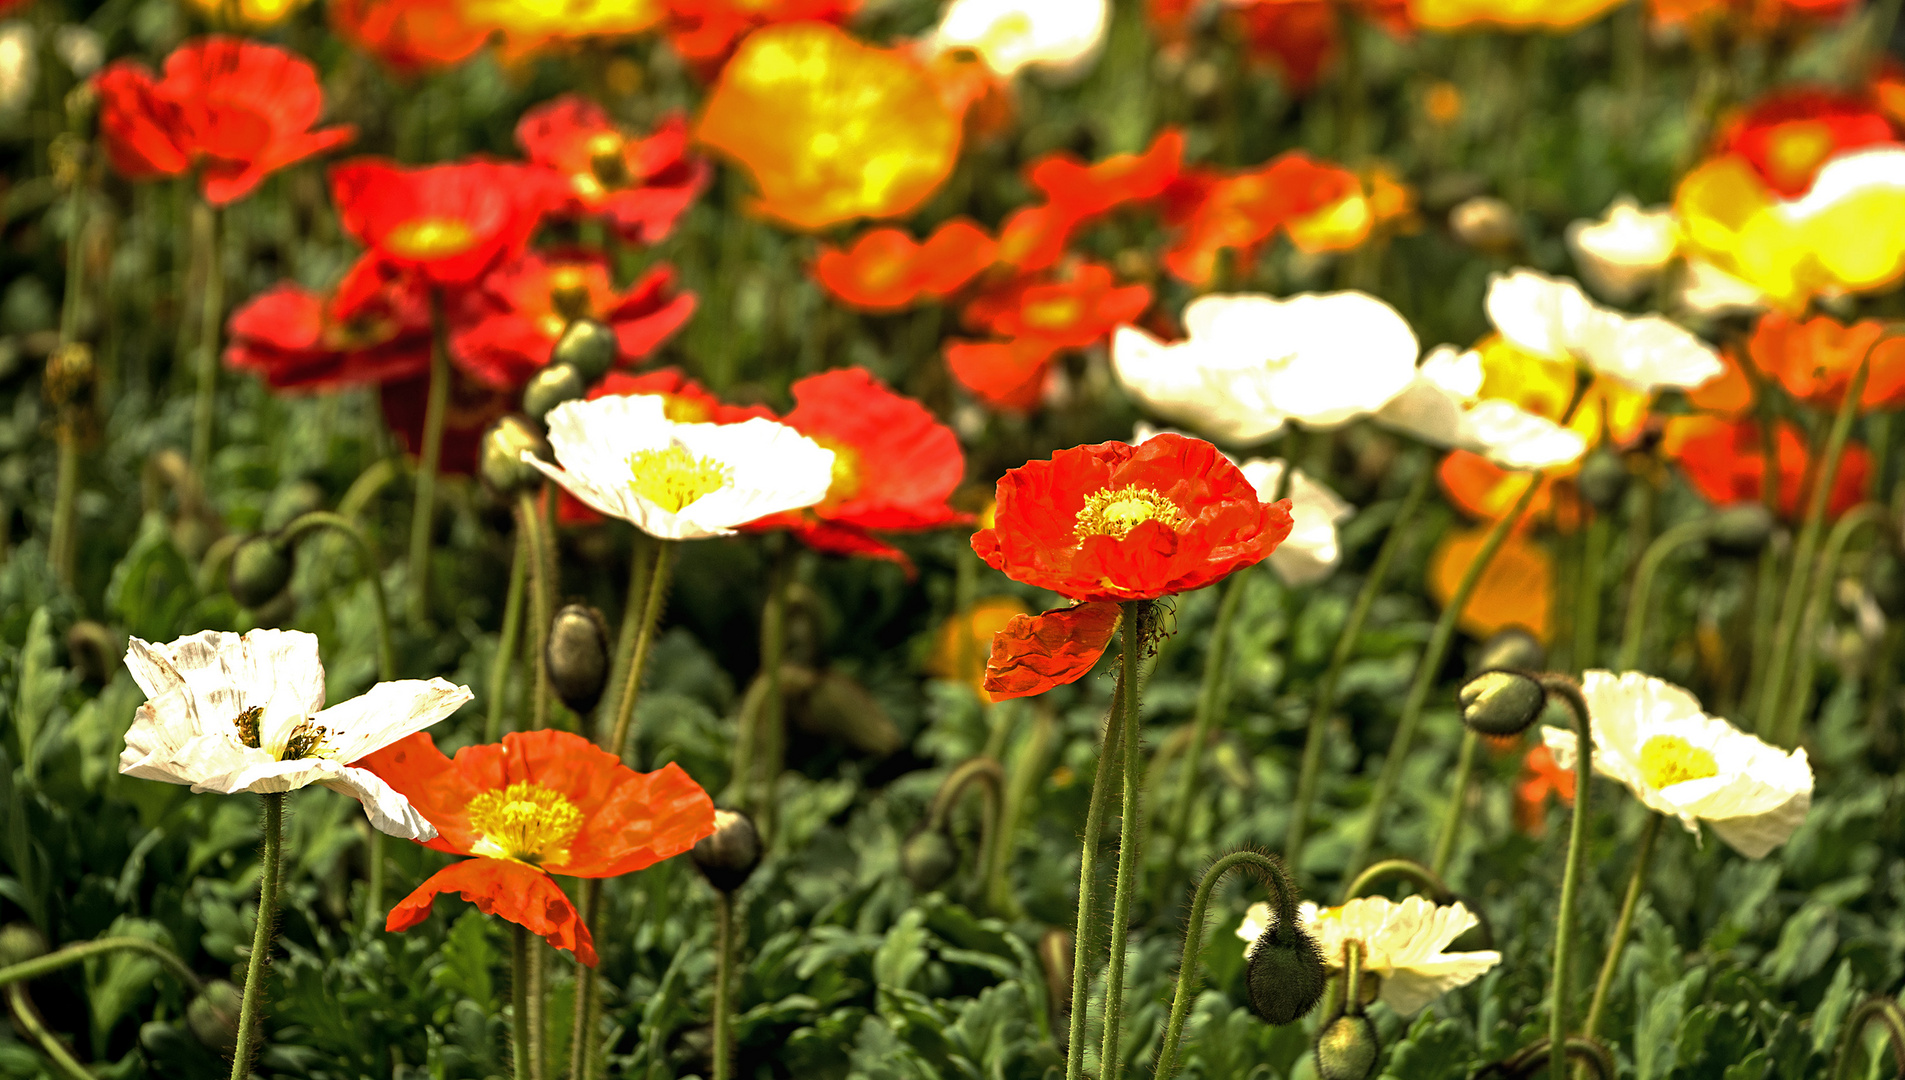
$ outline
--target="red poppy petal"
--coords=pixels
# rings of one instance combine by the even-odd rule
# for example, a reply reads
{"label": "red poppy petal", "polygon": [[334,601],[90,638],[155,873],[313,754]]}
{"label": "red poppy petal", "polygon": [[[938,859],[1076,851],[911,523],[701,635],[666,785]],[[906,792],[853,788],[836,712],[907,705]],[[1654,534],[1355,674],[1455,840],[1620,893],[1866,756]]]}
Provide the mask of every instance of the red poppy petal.
{"label": "red poppy petal", "polygon": [[996,700],[1028,696],[1075,681],[1087,674],[1104,652],[1118,623],[1120,608],[1116,603],[1089,603],[1036,615],[1016,615],[994,636],[983,687]]}
{"label": "red poppy petal", "polygon": [[470,826],[466,806],[483,789],[472,783],[469,777],[436,747],[430,732],[416,732],[352,763],[378,776],[409,801],[414,808],[437,828],[439,837],[426,843],[429,847],[455,854],[468,855],[479,838]]}
{"label": "red poppy petal", "polygon": [[595,967],[598,959],[589,932],[572,903],[548,874],[512,860],[476,858],[457,862],[437,872],[391,910],[386,921],[386,931],[397,932],[411,928],[427,917],[438,894],[456,893],[485,913],[516,923],[545,939],[553,948],[570,950],[585,966]]}

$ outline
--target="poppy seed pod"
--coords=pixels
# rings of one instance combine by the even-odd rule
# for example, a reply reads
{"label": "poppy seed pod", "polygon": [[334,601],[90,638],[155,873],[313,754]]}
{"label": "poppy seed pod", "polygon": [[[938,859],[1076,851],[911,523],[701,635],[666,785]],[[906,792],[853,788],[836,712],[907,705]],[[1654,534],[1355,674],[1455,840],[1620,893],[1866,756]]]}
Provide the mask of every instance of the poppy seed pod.
{"label": "poppy seed pod", "polygon": [[551,363],[555,366],[568,365],[578,371],[586,384],[592,384],[607,374],[614,362],[618,349],[617,339],[612,329],[602,323],[592,319],[582,318],[570,323],[552,350]]}
{"label": "poppy seed pod", "polygon": [[603,616],[593,606],[571,602],[560,609],[552,620],[545,648],[550,683],[563,703],[579,715],[586,715],[595,708],[605,688],[609,669],[608,632]]}
{"label": "poppy seed pod", "polygon": [[1608,514],[1617,509],[1627,487],[1629,475],[1625,462],[1616,454],[1603,447],[1590,454],[1583,463],[1577,478],[1577,485],[1583,498],[1599,513]]}
{"label": "poppy seed pod", "polygon": [[6,967],[36,959],[47,952],[47,943],[37,929],[26,923],[11,923],[0,929],[0,967]]}
{"label": "poppy seed pod", "polygon": [[228,589],[233,598],[246,608],[256,609],[263,606],[281,594],[288,584],[295,567],[291,548],[273,536],[255,536],[242,541],[233,553],[228,576]]}
{"label": "poppy seed pod", "polygon": [[552,456],[548,442],[532,424],[521,416],[511,415],[498,420],[484,435],[481,449],[480,470],[483,480],[500,495],[509,496],[538,487],[542,482],[542,474],[521,459],[524,450],[545,461]]}
{"label": "poppy seed pod", "polygon": [[1252,945],[1247,963],[1246,980],[1250,1007],[1264,1022],[1277,1026],[1291,1023],[1308,1014],[1322,998],[1326,982],[1326,972],[1318,944],[1310,933],[1292,920],[1290,925],[1272,924]]}
{"label": "poppy seed pod", "polygon": [[238,987],[225,979],[211,980],[188,1006],[186,1012],[187,1024],[194,1036],[206,1047],[226,1055],[235,1051],[242,994]]}
{"label": "poppy seed pod", "polygon": [[1374,1075],[1381,1049],[1381,1045],[1373,1023],[1366,1015],[1356,1012],[1338,1016],[1324,1027],[1319,1034],[1314,1048],[1317,1064],[1317,1074],[1321,1080],[1365,1080]]}
{"label": "poppy seed pod", "polygon": [[1775,523],[1771,514],[1763,504],[1756,502],[1743,502],[1719,510],[1711,517],[1707,539],[1709,548],[1717,555],[1745,558],[1758,555],[1771,537]]}
{"label": "poppy seed pod", "polygon": [[1476,673],[1500,669],[1527,671],[1539,671],[1546,667],[1546,649],[1528,629],[1518,626],[1509,626],[1492,635],[1483,643],[1473,669]]}
{"label": "poppy seed pod", "polygon": [[1484,672],[1466,683],[1457,694],[1464,724],[1478,733],[1491,736],[1510,736],[1519,734],[1532,725],[1542,712],[1546,699],[1546,691],[1534,679],[1516,672],[1496,670]]}
{"label": "poppy seed pod", "polygon": [[523,410],[530,417],[539,422],[553,409],[566,402],[582,398],[587,391],[587,382],[578,368],[568,363],[554,363],[538,372],[530,379],[523,392]]}
{"label": "poppy seed pod", "polygon": [[758,832],[748,816],[737,811],[716,809],[714,832],[698,841],[690,850],[690,858],[713,888],[725,893],[732,893],[744,883],[761,861],[762,854]]}
{"label": "poppy seed pod", "polygon": [[951,842],[940,829],[924,828],[906,841],[901,850],[902,871],[917,891],[926,892],[938,888],[951,877],[957,866],[958,855]]}

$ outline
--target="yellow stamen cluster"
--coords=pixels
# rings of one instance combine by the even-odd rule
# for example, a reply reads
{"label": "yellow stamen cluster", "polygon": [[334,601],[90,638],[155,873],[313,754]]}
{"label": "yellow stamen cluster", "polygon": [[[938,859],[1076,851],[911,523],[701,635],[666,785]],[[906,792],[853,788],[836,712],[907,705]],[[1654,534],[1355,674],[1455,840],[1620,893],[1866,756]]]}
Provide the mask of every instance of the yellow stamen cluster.
{"label": "yellow stamen cluster", "polygon": [[390,232],[385,241],[385,246],[399,255],[411,258],[425,259],[456,255],[474,245],[476,239],[474,231],[463,221],[451,218],[420,218],[406,222]]}
{"label": "yellow stamen cluster", "polygon": [[590,155],[591,171],[595,180],[605,188],[613,189],[628,185],[632,178],[628,168],[624,150],[626,141],[618,134],[609,132],[600,132],[590,137],[586,145]]}
{"label": "yellow stamen cluster", "polygon": [[300,722],[293,730],[286,742],[285,748],[280,756],[280,760],[297,760],[319,756],[323,748],[325,739],[329,732],[325,727],[311,724],[309,720]]}
{"label": "yellow stamen cluster", "polygon": [[482,838],[474,847],[475,854],[508,859],[535,865],[567,858],[567,845],[579,831],[584,820],[581,811],[560,793],[530,782],[518,782],[500,790],[485,791],[473,798],[466,809],[471,826]]}
{"label": "yellow stamen cluster", "polygon": [[1693,745],[1683,738],[1672,735],[1657,735],[1650,738],[1642,745],[1639,755],[1643,779],[1652,787],[1657,790],[1688,781],[1709,778],[1718,774],[1717,762],[1710,751]]}
{"label": "yellow stamen cluster", "polygon": [[664,449],[641,451],[630,455],[629,463],[632,474],[631,487],[637,495],[671,513],[678,512],[701,498],[726,486],[732,479],[732,469],[711,458],[699,457],[677,443]]}
{"label": "yellow stamen cluster", "polygon": [[1156,490],[1129,485],[1121,488],[1105,489],[1090,494],[1076,516],[1075,532],[1079,539],[1094,535],[1106,535],[1121,540],[1135,527],[1145,521],[1156,520],[1175,533],[1189,523],[1188,517],[1174,502]]}
{"label": "yellow stamen cluster", "polygon": [[592,304],[586,272],[580,266],[559,266],[552,270],[549,277],[550,298],[552,307],[565,323],[592,315]]}
{"label": "yellow stamen cluster", "polygon": [[263,710],[262,706],[254,706],[241,712],[234,720],[240,742],[247,747],[260,748],[260,723]]}

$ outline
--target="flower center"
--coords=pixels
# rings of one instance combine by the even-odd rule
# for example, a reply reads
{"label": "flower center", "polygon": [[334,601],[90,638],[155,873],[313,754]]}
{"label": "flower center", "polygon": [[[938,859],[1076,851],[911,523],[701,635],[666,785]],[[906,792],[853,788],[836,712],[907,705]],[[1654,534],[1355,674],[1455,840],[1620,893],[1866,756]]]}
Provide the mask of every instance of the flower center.
{"label": "flower center", "polygon": [[675,423],[698,423],[709,422],[713,412],[705,403],[681,395],[666,394],[660,395],[663,400],[664,417]]}
{"label": "flower center", "polygon": [[417,259],[441,258],[458,254],[473,246],[476,239],[474,231],[463,221],[452,218],[419,218],[404,223],[392,230],[386,239],[385,246],[400,256]]}
{"label": "flower center", "polygon": [[[299,760],[323,755],[325,738],[330,732],[326,727],[313,724],[306,718],[300,721],[292,730],[281,752],[277,754],[278,760]],[[240,742],[248,748],[263,749],[261,735],[262,705],[244,709],[233,721]]]}
{"label": "flower center", "polygon": [[1796,186],[1810,176],[1830,154],[1835,144],[1831,128],[1818,121],[1797,121],[1781,125],[1770,134],[1767,157],[1769,168],[1779,182],[1788,186]]}
{"label": "flower center", "polygon": [[859,452],[842,442],[822,436],[813,438],[818,444],[834,453],[829,489],[821,505],[825,507],[834,507],[853,499],[864,485]]}
{"label": "flower center", "polygon": [[260,720],[264,709],[260,706],[254,706],[241,712],[234,721],[241,744],[251,748],[260,748]]}
{"label": "flower center", "polygon": [[632,180],[624,152],[625,140],[618,134],[611,132],[600,132],[590,137],[586,144],[590,157],[590,166],[593,176],[603,187],[612,189],[625,186]]}
{"label": "flower center", "polygon": [[466,810],[472,829],[482,836],[472,850],[475,855],[514,860],[532,865],[567,859],[567,845],[579,831],[583,821],[582,812],[564,796],[548,788],[529,782],[518,782],[500,790],[484,791],[471,800]]}
{"label": "flower center", "polygon": [[1176,504],[1157,490],[1130,485],[1122,488],[1099,490],[1088,495],[1084,506],[1076,515],[1075,533],[1079,539],[1095,535],[1105,535],[1120,540],[1142,522],[1156,520],[1174,533],[1188,524],[1188,518]]}
{"label": "flower center", "polygon": [[714,459],[697,456],[678,443],[664,449],[641,451],[630,455],[631,487],[637,495],[671,513],[679,512],[699,499],[720,489],[732,481],[732,470]]}
{"label": "flower center", "polygon": [[550,298],[553,309],[564,321],[572,321],[592,315],[592,308],[586,273],[580,266],[561,266],[552,270],[549,277]]}
{"label": "flower center", "polygon": [[1657,790],[1688,781],[1712,777],[1718,774],[1717,762],[1709,751],[1694,746],[1680,736],[1656,735],[1645,742],[1640,750],[1640,766],[1643,777],[1648,784]]}

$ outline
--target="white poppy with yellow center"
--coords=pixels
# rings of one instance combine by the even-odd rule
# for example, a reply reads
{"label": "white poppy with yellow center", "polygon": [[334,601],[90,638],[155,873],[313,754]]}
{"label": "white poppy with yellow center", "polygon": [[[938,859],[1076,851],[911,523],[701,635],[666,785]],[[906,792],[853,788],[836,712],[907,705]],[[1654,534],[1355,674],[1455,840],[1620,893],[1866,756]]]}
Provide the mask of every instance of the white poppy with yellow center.
{"label": "white poppy with yellow center", "polygon": [[726,535],[761,517],[820,504],[834,482],[835,453],[785,425],[757,417],[737,424],[677,423],[667,417],[664,399],[655,395],[612,395],[592,400],[568,401],[550,411],[545,421],[558,468],[526,452],[522,457],[594,509],[629,522],[653,536],[674,540]]}
{"label": "white poppy with yellow center", "polygon": [[1641,208],[1632,196],[1622,195],[1611,204],[1600,219],[1580,219],[1570,223],[1565,232],[1566,243],[1585,280],[1598,294],[1619,303],[1630,302],[1653,284],[1678,253],[1680,223],[1670,207]]}
{"label": "white poppy with yellow center", "polygon": [[1510,344],[1538,356],[1573,359],[1644,392],[1663,387],[1692,389],[1721,374],[1725,367],[1714,350],[1696,336],[1659,315],[1631,316],[1596,304],[1571,280],[1554,278],[1526,268],[1492,276],[1484,304],[1493,326]]}
{"label": "white poppy with yellow center", "polygon": [[[1360,942],[1365,983],[1377,982],[1377,998],[1402,1017],[1413,1015],[1441,995],[1475,980],[1502,961],[1497,951],[1449,953],[1447,947],[1480,920],[1462,904],[1438,905],[1423,897],[1412,896],[1398,902],[1382,897],[1359,897],[1337,907],[1322,908],[1309,900],[1301,904],[1298,917],[1317,940],[1325,965],[1333,974],[1344,969],[1347,942]],[[1269,926],[1272,916],[1268,903],[1260,902],[1251,906],[1236,933],[1252,947]]]}
{"label": "white poppy with yellow center", "polygon": [[1477,350],[1460,351],[1444,344],[1429,352],[1409,387],[1375,413],[1376,421],[1438,447],[1463,449],[1481,454],[1501,467],[1513,469],[1543,469],[1572,462],[1585,454],[1586,442],[1580,434],[1506,400],[1480,397],[1484,381],[1483,360]]}
{"label": "white poppy with yellow center", "polygon": [[[1788,753],[1703,712],[1697,699],[1684,689],[1638,672],[1593,671],[1583,674],[1582,690],[1589,707],[1595,773],[1622,782],[1642,803],[1658,813],[1678,818],[1688,831],[1698,833],[1698,822],[1705,821],[1722,840],[1749,858],[1760,859],[1787,840],[1807,816],[1814,776],[1803,748]],[[1561,768],[1572,768],[1578,740],[1573,730],[1545,726],[1542,737]]]}
{"label": "white poppy with yellow center", "polygon": [[1109,0],[951,0],[928,44],[935,51],[969,47],[998,77],[1009,78],[1028,66],[1063,75],[1080,74],[1101,53],[1109,23]]}

